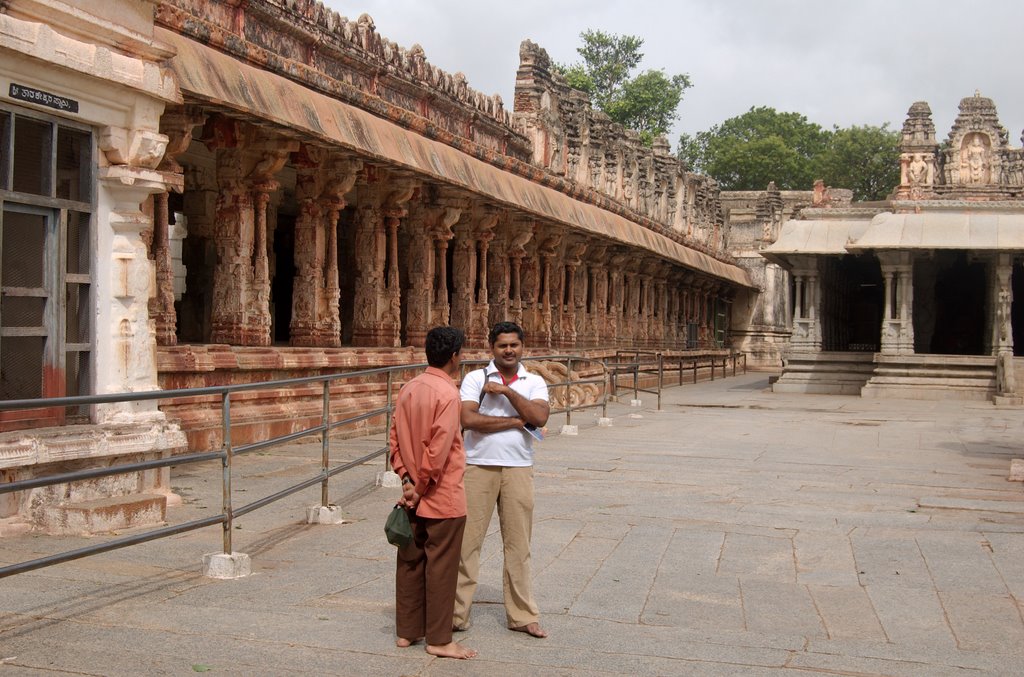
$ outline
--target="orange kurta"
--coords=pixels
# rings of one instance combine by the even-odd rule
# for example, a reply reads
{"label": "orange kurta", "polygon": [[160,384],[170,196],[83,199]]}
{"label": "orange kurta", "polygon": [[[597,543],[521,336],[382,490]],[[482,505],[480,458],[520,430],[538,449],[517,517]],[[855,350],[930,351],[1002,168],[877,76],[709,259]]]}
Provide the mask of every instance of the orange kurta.
{"label": "orange kurta", "polygon": [[446,518],[466,516],[466,501],[463,480],[466,460],[462,437],[460,420],[461,404],[458,390],[453,380],[441,369],[428,367],[426,371],[413,379],[403,387],[397,398],[390,436],[391,461],[393,469],[401,477],[407,474],[414,480],[416,492],[422,496],[415,513],[419,516],[430,518]]}

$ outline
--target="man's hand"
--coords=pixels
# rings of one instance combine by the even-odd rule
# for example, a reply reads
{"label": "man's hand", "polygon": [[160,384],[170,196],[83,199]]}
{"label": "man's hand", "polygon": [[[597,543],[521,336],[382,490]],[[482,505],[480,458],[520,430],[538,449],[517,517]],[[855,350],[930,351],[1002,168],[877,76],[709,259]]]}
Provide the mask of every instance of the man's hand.
{"label": "man's hand", "polygon": [[417,506],[421,496],[415,492],[414,484],[406,483],[403,486],[403,496],[399,499],[398,504],[414,510]]}
{"label": "man's hand", "polygon": [[497,381],[491,380],[487,380],[482,389],[483,394],[502,395],[507,397],[512,390],[511,388]]}

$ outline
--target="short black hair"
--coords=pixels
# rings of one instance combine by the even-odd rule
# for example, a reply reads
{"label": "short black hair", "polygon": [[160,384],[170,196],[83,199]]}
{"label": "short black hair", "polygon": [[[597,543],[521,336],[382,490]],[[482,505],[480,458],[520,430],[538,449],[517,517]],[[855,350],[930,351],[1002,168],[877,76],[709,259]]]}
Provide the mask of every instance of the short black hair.
{"label": "short black hair", "polygon": [[490,346],[494,345],[499,335],[507,333],[516,333],[520,342],[524,342],[524,333],[522,329],[517,323],[509,321],[502,321],[494,325],[490,331],[488,337],[488,341]]}
{"label": "short black hair", "polygon": [[440,368],[448,363],[452,356],[460,352],[463,346],[465,339],[463,331],[457,328],[448,326],[439,326],[431,329],[427,334],[425,342],[425,348],[428,364],[433,367]]}

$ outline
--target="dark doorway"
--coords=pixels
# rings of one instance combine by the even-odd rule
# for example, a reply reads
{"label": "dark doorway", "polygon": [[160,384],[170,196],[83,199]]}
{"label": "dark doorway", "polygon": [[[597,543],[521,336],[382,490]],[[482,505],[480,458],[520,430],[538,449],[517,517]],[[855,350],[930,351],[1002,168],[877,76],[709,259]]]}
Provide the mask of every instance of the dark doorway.
{"label": "dark doorway", "polygon": [[288,344],[290,337],[290,325],[295,272],[294,255],[295,216],[279,213],[273,239],[274,264],[271,285],[272,339],[273,344]]}
{"label": "dark doorway", "polygon": [[822,349],[829,351],[877,352],[880,348],[881,327],[884,309],[884,286],[878,261],[873,255],[865,254],[825,259],[821,270],[822,298]]}
{"label": "dark doorway", "polygon": [[1014,344],[1014,355],[1020,356],[1024,354],[1024,265],[1018,261],[1013,264],[1012,281],[1012,290],[1013,300],[1011,314],[1012,329]]}
{"label": "dark doorway", "polygon": [[936,252],[932,257],[916,260],[914,268],[914,311],[915,353],[968,355],[983,355],[985,348],[986,313],[988,306],[986,287],[986,267],[984,263],[969,261],[965,251],[952,252]]}

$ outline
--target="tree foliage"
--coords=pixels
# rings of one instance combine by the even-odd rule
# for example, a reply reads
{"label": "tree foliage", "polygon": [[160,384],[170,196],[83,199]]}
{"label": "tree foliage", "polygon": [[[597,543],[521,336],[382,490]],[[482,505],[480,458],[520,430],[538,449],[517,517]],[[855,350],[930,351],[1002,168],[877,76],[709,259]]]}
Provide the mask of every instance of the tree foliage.
{"label": "tree foliage", "polygon": [[556,70],[566,77],[570,85],[590,94],[592,103],[615,121],[639,132],[645,143],[650,144],[656,136],[666,134],[674,121],[678,119],[677,110],[685,90],[693,84],[687,74],[668,75],[662,70],[649,69],[633,75],[643,58],[641,50],[643,40],[635,36],[609,34],[601,31],[587,30],[580,34],[583,45],[576,49],[583,61],[569,65],[555,65]]}
{"label": "tree foliage", "polygon": [[822,178],[827,185],[852,189],[856,200],[881,200],[899,181],[898,134],[883,126],[857,126],[827,130],[796,113],[779,112],[769,107],[752,107],[749,111],[693,136],[683,134],[679,143],[679,156],[695,171],[716,178],[724,190],[763,190],[771,180],[781,190],[809,190],[816,178]]}
{"label": "tree foliage", "polygon": [[833,131],[828,151],[820,160],[819,167],[822,177],[828,185],[852,189],[857,200],[882,200],[900,183],[899,148],[899,134],[885,125],[879,126],[853,126]]}

